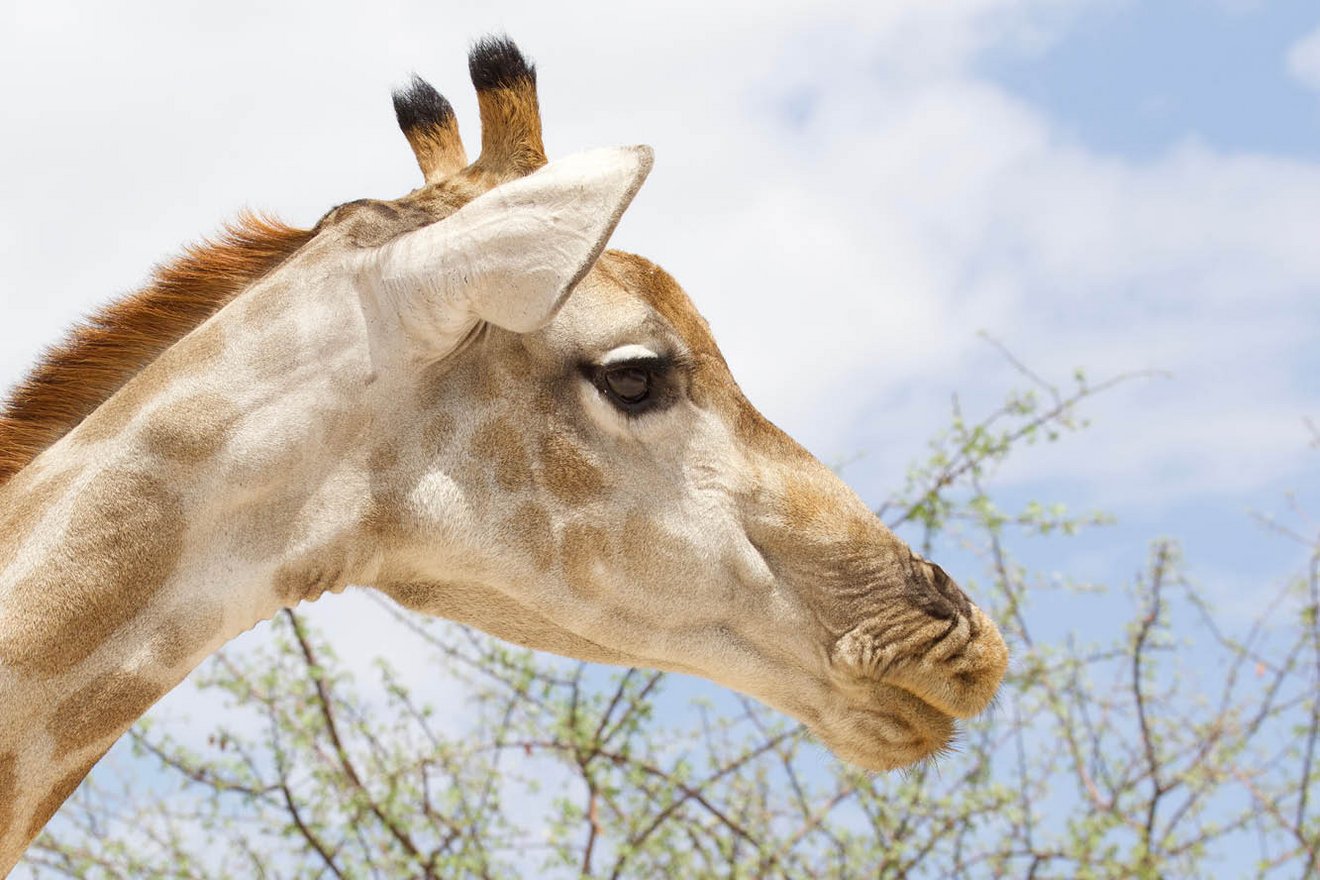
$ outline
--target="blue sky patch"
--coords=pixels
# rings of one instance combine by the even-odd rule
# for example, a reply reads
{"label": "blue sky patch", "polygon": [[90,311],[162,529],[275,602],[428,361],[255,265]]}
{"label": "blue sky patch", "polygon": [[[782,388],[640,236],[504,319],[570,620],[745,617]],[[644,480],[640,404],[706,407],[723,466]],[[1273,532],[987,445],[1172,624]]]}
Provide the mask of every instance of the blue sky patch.
{"label": "blue sky patch", "polygon": [[1320,24],[1320,8],[1311,0],[1281,0],[1233,6],[1201,0],[1162,0],[1093,11],[1079,17],[1067,34],[1041,53],[1028,55],[999,49],[985,55],[979,72],[1046,111],[1062,128],[1093,149],[1137,159],[1152,157],[1191,136],[1217,149],[1268,153],[1309,159],[1320,158],[1320,94],[1308,90],[1290,76],[1285,58],[1290,47]]}

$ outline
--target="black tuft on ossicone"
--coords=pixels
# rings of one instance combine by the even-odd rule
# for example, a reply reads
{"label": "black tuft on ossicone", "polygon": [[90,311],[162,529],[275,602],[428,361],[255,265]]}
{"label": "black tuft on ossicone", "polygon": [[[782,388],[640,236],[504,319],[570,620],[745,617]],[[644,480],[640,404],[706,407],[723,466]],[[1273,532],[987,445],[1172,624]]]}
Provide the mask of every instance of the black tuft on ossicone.
{"label": "black tuft on ossicone", "polygon": [[454,116],[454,111],[450,103],[432,86],[414,73],[409,85],[395,90],[392,95],[394,107],[399,126],[405,133],[419,128],[430,127],[445,127]]}
{"label": "black tuft on ossicone", "polygon": [[511,88],[536,82],[535,67],[522,53],[513,41],[504,35],[490,35],[479,40],[473,45],[469,55],[469,68],[472,81],[478,91],[499,88]]}

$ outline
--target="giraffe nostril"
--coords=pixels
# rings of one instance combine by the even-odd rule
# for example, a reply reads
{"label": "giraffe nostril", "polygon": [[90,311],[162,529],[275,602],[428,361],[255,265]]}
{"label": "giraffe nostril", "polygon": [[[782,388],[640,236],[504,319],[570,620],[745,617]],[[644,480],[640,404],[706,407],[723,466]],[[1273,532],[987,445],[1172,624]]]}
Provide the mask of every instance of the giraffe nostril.
{"label": "giraffe nostril", "polygon": [[924,609],[935,616],[946,619],[958,616],[970,617],[973,606],[966,595],[939,565],[923,560],[927,570],[930,588],[921,604]]}

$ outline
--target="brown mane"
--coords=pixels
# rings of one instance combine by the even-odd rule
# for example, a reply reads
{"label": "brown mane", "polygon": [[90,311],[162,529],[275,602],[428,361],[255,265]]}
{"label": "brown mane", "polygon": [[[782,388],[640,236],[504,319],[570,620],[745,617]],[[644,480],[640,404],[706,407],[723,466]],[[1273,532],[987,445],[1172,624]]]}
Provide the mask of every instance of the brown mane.
{"label": "brown mane", "polygon": [[0,408],[0,487],[79,423],[158,356],[260,278],[266,276],[312,238],[313,232],[290,227],[274,220],[246,213],[224,228],[219,237],[186,247],[180,257],[157,268],[146,288],[103,307],[75,326],[63,341],[49,348],[24,380],[15,387]]}

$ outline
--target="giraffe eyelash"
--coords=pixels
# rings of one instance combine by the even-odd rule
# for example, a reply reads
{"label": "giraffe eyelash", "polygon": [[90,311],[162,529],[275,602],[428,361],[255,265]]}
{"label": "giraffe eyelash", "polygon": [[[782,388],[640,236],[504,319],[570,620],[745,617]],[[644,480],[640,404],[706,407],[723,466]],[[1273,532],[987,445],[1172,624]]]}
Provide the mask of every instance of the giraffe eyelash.
{"label": "giraffe eyelash", "polygon": [[680,366],[675,359],[659,355],[637,346],[645,355],[611,359],[603,363],[585,364],[581,369],[585,378],[612,407],[627,417],[635,417],[668,408],[679,398],[681,383],[675,380]]}

